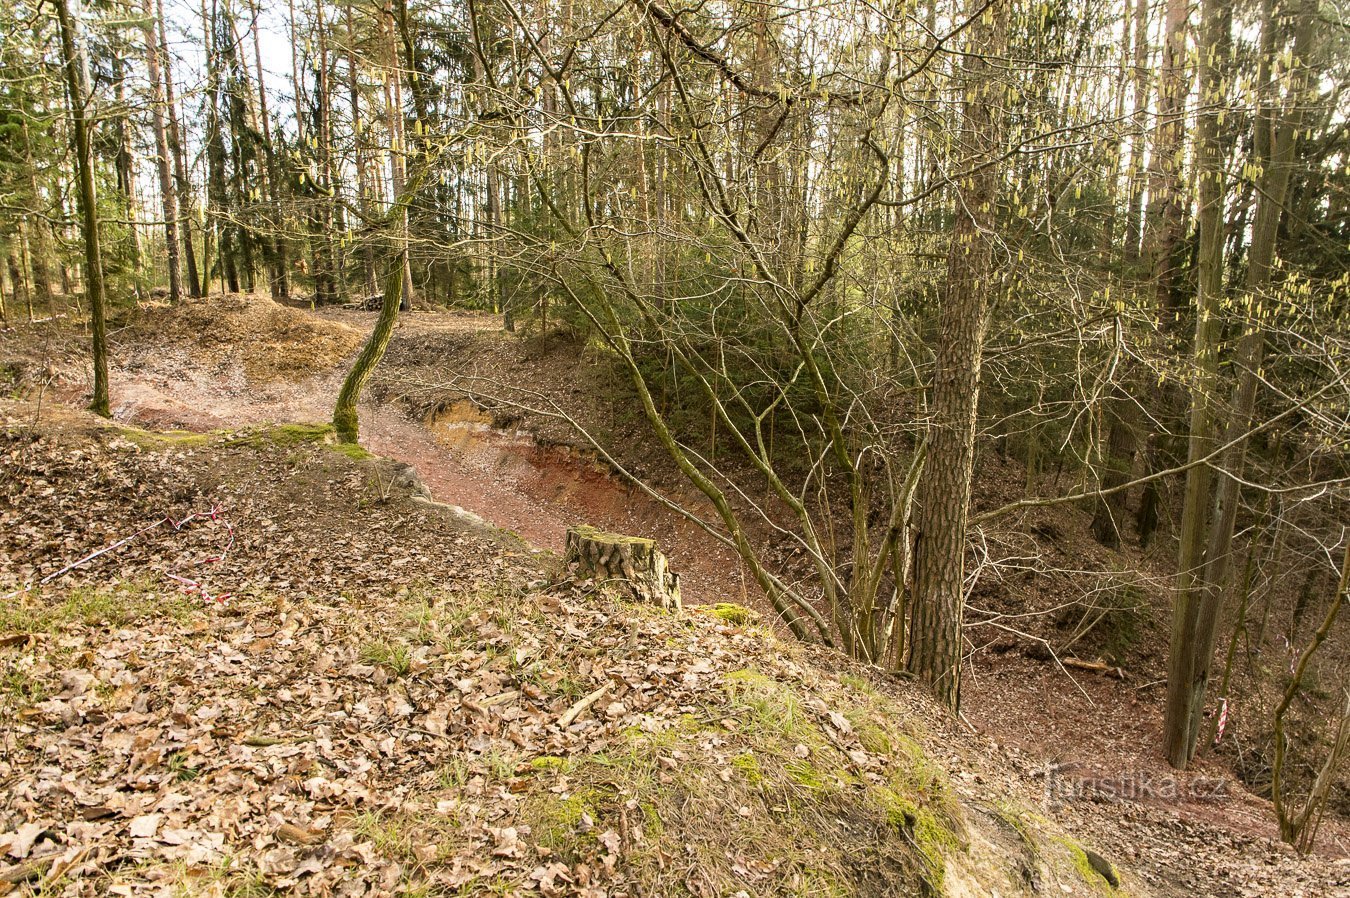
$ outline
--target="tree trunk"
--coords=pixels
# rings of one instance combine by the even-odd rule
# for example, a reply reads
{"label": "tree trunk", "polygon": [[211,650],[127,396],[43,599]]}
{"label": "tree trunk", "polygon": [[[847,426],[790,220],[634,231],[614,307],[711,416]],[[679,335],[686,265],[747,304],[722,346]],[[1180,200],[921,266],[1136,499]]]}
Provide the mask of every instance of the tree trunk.
{"label": "tree trunk", "polygon": [[[1176,345],[1181,342],[1178,335],[1179,313],[1177,284],[1178,258],[1185,216],[1182,200],[1186,193],[1184,178],[1184,124],[1187,90],[1186,34],[1189,12],[1189,0],[1166,0],[1164,39],[1157,94],[1157,120],[1150,157],[1148,184],[1149,203],[1144,215],[1143,254],[1153,276],[1161,334]],[[1147,547],[1159,522],[1162,499],[1159,484],[1155,480],[1145,486],[1135,522],[1141,545]],[[1164,456],[1169,454],[1169,441],[1156,431],[1147,435],[1142,456],[1148,473],[1165,467]],[[1174,389],[1151,387],[1159,401],[1164,418],[1180,417]]]}
{"label": "tree trunk", "polygon": [[391,260],[385,279],[380,314],[369,338],[344,382],[335,405],[333,423],[338,440],[345,443],[357,443],[359,439],[359,419],[357,409],[361,393],[385,352],[391,339],[399,311],[404,278],[404,253],[400,248]]}
{"label": "tree trunk", "polygon": [[1002,137],[1002,88],[995,69],[982,54],[998,55],[1006,40],[1009,3],[997,3],[972,23],[962,79],[967,97],[959,143],[971,151],[960,167],[973,169],[957,186],[958,210],[947,261],[947,282],[940,315],[931,398],[928,461],[919,487],[915,565],[915,591],[909,669],[929,683],[940,700],[954,710],[959,708],[967,515],[971,488],[983,342],[990,283],[994,225],[1000,175],[995,160]]}
{"label": "tree trunk", "polygon": [[[1100,486],[1104,489],[1115,489],[1128,482],[1133,465],[1136,442],[1133,428],[1134,400],[1119,385],[1107,400],[1107,416],[1109,432],[1106,442]],[[1115,549],[1120,547],[1122,539],[1121,529],[1127,513],[1127,490],[1119,490],[1097,499],[1092,526],[1094,537],[1105,546]]]}
{"label": "tree trunk", "polygon": [[[369,183],[367,157],[360,99],[360,85],[356,34],[353,8],[349,4],[345,9],[345,25],[347,40],[347,57],[346,62],[352,142],[352,153],[354,157],[356,180],[355,184],[356,204],[363,222],[368,224],[373,216]],[[373,245],[367,242],[362,249],[360,262],[365,295],[372,296],[378,292],[376,261]],[[383,17],[381,17],[381,29],[383,32]]]}
{"label": "tree trunk", "polygon": [[[1199,58],[1200,110],[1196,124],[1199,240],[1197,312],[1192,365],[1195,375],[1191,396],[1188,460],[1193,463],[1212,452],[1216,435],[1214,406],[1218,374],[1221,329],[1220,306],[1223,291],[1224,173],[1218,122],[1224,102],[1224,72],[1230,41],[1222,26],[1227,22],[1220,7],[1225,0],[1203,0]],[[1181,532],[1169,662],[1164,736],[1166,756],[1174,768],[1185,769],[1194,751],[1192,714],[1198,714],[1197,697],[1203,694],[1203,683],[1196,680],[1207,641],[1199,629],[1205,590],[1202,571],[1213,472],[1208,465],[1197,464],[1187,471],[1183,501]]]}
{"label": "tree trunk", "polygon": [[188,177],[176,99],[176,91],[172,71],[172,59],[169,51],[162,0],[156,0],[156,14],[160,48],[163,54],[163,77],[168,120],[167,138],[173,162],[177,204],[180,220],[183,224],[182,239],[183,260],[186,267],[188,294],[195,298],[202,296],[202,288],[192,236],[191,220],[193,207],[191,182]]}
{"label": "tree trunk", "polygon": [[77,195],[81,214],[86,266],[86,290],[91,317],[92,357],[94,376],[91,410],[104,417],[110,417],[106,336],[104,279],[98,223],[98,212],[88,118],[89,93],[87,63],[78,29],[78,6],[72,11],[69,0],[54,0],[60,27],[65,78],[70,101],[71,121],[75,144],[78,179]]}
{"label": "tree trunk", "polygon": [[38,167],[33,157],[31,139],[26,116],[20,116],[20,125],[23,139],[25,167],[27,171],[29,186],[34,205],[34,219],[30,234],[29,258],[35,292],[50,308],[53,297],[49,264],[49,248],[50,226],[38,206],[42,198],[37,177]]}
{"label": "tree trunk", "polygon": [[152,0],[143,0],[144,32],[146,49],[147,73],[151,88],[152,121],[157,156],[156,165],[161,195],[164,224],[169,297],[172,303],[180,303],[182,296],[180,253],[178,234],[178,210],[176,186],[174,182],[164,107],[165,102],[160,65],[161,52],[156,32],[156,19]]}
{"label": "tree trunk", "polygon": [[623,583],[637,601],[656,605],[665,610],[679,612],[682,608],[679,575],[670,570],[666,557],[657,548],[654,540],[603,532],[589,527],[572,527],[567,529],[563,565],[575,565],[574,575],[578,578]]}
{"label": "tree trunk", "polygon": [[1301,3],[1292,56],[1293,63],[1289,107],[1280,114],[1273,108],[1275,88],[1270,71],[1276,62],[1275,0],[1266,0],[1259,82],[1262,96],[1256,122],[1256,155],[1259,166],[1257,208],[1248,255],[1246,290],[1247,316],[1236,359],[1238,378],[1225,427],[1215,427],[1227,446],[1217,467],[1211,518],[1197,590],[1199,597],[1194,668],[1190,693],[1189,753],[1194,754],[1215,647],[1222,599],[1229,578],[1233,540],[1248,442],[1243,438],[1253,419],[1264,351],[1265,333],[1259,309],[1271,280],[1279,224],[1290,179],[1306,81],[1305,63],[1311,41],[1314,18],[1310,2]]}
{"label": "tree trunk", "polygon": [[274,300],[286,299],[289,295],[289,256],[286,236],[282,227],[283,216],[280,189],[281,175],[271,131],[258,22],[259,11],[257,0],[249,0],[252,19],[250,27],[254,46],[255,67],[258,74],[258,115],[264,146],[267,193],[272,220],[269,224],[269,233],[265,236],[269,258],[269,288],[271,296]]}
{"label": "tree trunk", "polygon": [[[138,274],[142,267],[142,255],[139,230],[137,223],[137,205],[135,158],[131,141],[131,133],[126,116],[120,115],[116,117],[115,136],[117,146],[114,159],[119,197],[127,225],[127,245],[129,269]],[[119,49],[114,49],[112,53],[112,75],[117,109],[126,109],[124,62]],[[139,280],[136,288],[139,294]]]}
{"label": "tree trunk", "polygon": [[[392,190],[395,197],[403,196],[407,175],[408,143],[404,126],[402,85],[395,35],[395,24],[392,12],[389,12],[389,70],[385,80],[385,91],[387,111],[387,127],[390,135],[391,151],[390,169]],[[406,205],[399,226],[403,241],[402,252],[404,271],[400,311],[410,311],[415,296],[411,272],[411,261],[408,249],[408,226]]]}
{"label": "tree trunk", "polygon": [[1134,131],[1131,141],[1130,163],[1127,172],[1128,205],[1125,233],[1125,258],[1128,263],[1138,259],[1142,229],[1143,185],[1141,174],[1146,140],[1144,122],[1147,109],[1149,45],[1148,36],[1148,0],[1138,0],[1134,17],[1133,108],[1131,120]]}

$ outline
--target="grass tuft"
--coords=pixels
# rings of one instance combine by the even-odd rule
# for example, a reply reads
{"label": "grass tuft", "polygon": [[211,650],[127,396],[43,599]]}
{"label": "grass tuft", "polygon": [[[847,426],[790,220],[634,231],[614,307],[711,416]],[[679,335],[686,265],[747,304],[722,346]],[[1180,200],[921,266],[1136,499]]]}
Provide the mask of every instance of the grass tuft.
{"label": "grass tuft", "polygon": [[412,664],[412,654],[407,644],[392,642],[382,639],[363,644],[360,654],[361,660],[367,663],[383,666],[396,676],[403,677],[410,672]]}

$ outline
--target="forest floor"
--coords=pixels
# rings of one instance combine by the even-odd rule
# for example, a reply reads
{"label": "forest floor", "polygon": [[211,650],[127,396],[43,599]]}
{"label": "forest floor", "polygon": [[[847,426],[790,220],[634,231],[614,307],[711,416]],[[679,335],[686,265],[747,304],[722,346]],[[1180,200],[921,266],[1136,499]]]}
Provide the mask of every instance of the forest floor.
{"label": "forest floor", "polygon": [[[41,326],[0,333],[0,362],[24,400],[5,402],[0,595],[163,518],[219,507],[234,531],[225,561],[200,566],[228,540],[219,518],[156,531],[0,608],[4,744],[0,748],[0,851],[14,866],[2,874],[59,893],[263,894],[249,884],[319,894],[468,893],[621,894],[878,894],[923,877],[930,852],[857,855],[847,844],[884,833],[891,797],[922,810],[932,791],[952,794],[937,816],[1010,869],[1027,867],[997,822],[999,808],[1032,823],[1031,871],[1050,892],[1101,894],[1105,882],[1066,873],[1077,839],[1116,861],[1134,894],[1341,895],[1350,887],[1350,839],[1343,821],[1329,821],[1316,858],[1298,859],[1272,838],[1270,804],[1247,792],[1217,760],[1176,779],[1154,754],[1160,722],[1154,669],[1131,668],[1128,681],[1070,672],[1014,652],[979,660],[965,695],[972,730],[935,714],[916,689],[778,640],[771,632],[694,613],[677,623],[570,584],[547,588],[564,527],[577,522],[659,537],[685,578],[690,602],[755,601],[717,544],[623,483],[608,466],[564,439],[556,420],[454,401],[469,377],[514,385],[612,435],[637,426],[608,400],[601,369],[561,344],[499,336],[495,318],[434,313],[406,315],[361,420],[367,450],[414,467],[430,493],[522,538],[414,499],[405,468],[334,452],[318,428],[260,427],[270,422],[326,420],[342,369],[372,320],[364,313],[283,309],[264,300],[234,299],[144,314],[113,331],[116,418],[176,435],[115,428],[67,410],[85,388],[76,328]],[[919,749],[943,771],[943,788],[876,778]],[[567,726],[559,718],[606,681],[611,690]],[[660,483],[660,463],[635,452],[621,464]],[[987,882],[987,872],[952,864],[949,884]],[[746,708],[767,716],[768,735],[743,729]],[[802,804],[820,804],[808,827],[785,825]],[[202,584],[198,593],[179,593],[177,577]]]}

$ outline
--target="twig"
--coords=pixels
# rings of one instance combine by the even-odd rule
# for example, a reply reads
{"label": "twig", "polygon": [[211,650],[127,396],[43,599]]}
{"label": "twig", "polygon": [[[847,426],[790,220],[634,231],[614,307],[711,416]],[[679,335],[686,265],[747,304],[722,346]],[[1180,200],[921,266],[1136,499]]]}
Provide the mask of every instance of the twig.
{"label": "twig", "polygon": [[577,718],[608,692],[612,684],[607,682],[575,703],[559,719],[559,727],[566,730]]}

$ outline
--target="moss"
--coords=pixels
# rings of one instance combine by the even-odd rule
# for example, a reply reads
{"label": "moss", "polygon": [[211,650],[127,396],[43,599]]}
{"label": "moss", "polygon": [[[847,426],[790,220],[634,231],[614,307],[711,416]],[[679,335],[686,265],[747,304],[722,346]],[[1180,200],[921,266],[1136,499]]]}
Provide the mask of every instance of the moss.
{"label": "moss", "polygon": [[899,759],[892,769],[890,787],[900,793],[909,795],[918,800],[940,806],[954,819],[956,804],[944,771],[930,760],[918,742],[906,736],[898,736],[894,744],[894,753]]}
{"label": "moss", "polygon": [[803,759],[794,759],[784,763],[784,771],[790,780],[798,785],[813,791],[823,791],[829,786],[823,774],[808,761]]}
{"label": "moss", "polygon": [[226,441],[228,445],[258,448],[271,445],[287,448],[313,444],[326,444],[334,447],[336,436],[332,424],[306,423],[288,423],[247,429],[240,431]]}
{"label": "moss", "polygon": [[871,721],[864,719],[851,721],[858,739],[864,749],[874,754],[889,756],[893,749],[891,739],[885,729]]}
{"label": "moss", "polygon": [[775,686],[774,681],[758,671],[747,669],[740,669],[728,672],[725,676],[726,682],[734,688],[741,685],[747,689],[768,690]]}
{"label": "moss", "polygon": [[594,839],[582,829],[587,820],[595,820],[602,797],[597,790],[582,787],[567,795],[541,794],[526,802],[522,808],[522,817],[531,827],[531,832],[536,843],[551,850],[563,852],[580,850]]}
{"label": "moss", "polygon": [[753,786],[760,786],[763,781],[763,773],[753,752],[747,752],[732,759],[732,766],[739,771],[749,784]]}
{"label": "moss", "polygon": [[604,531],[588,526],[578,526],[571,528],[585,539],[599,542],[619,544],[635,544],[650,547],[654,547],[656,540]]}
{"label": "moss", "polygon": [[722,602],[714,604],[711,608],[711,613],[720,620],[735,625],[744,625],[758,623],[761,616],[756,612],[738,604]]}
{"label": "moss", "polygon": [[707,728],[703,720],[691,713],[685,712],[680,715],[676,721],[675,729],[684,734],[690,734],[702,731]]}
{"label": "moss", "polygon": [[332,437],[334,430],[332,424],[302,423],[290,423],[272,426],[264,432],[267,439],[280,446],[287,447],[310,443],[324,442]]}
{"label": "moss", "polygon": [[539,771],[553,771],[564,772],[569,770],[574,766],[574,762],[570,759],[556,756],[541,756],[533,759],[529,762],[532,770]]}
{"label": "moss", "polygon": [[[1097,890],[1109,893],[1115,891],[1103,873],[1096,868],[1089,858],[1086,850],[1080,845],[1067,837],[1055,836],[1054,841],[1065,849],[1070,861],[1080,877],[1085,883]],[[1100,858],[1110,869],[1114,876],[1115,872],[1105,860]]]}
{"label": "moss", "polygon": [[338,442],[325,446],[330,450],[353,460],[358,461],[371,459],[377,457],[356,443]]}
{"label": "moss", "polygon": [[886,811],[888,823],[911,841],[918,852],[924,868],[925,879],[934,894],[942,895],[946,868],[946,855],[961,850],[961,840],[937,814],[887,787],[877,787],[873,792],[875,798]]}
{"label": "moss", "polygon": [[1027,852],[1033,858],[1039,856],[1039,851],[1035,840],[1029,827],[1018,809],[1006,801],[999,801],[994,804],[993,809],[997,818],[1016,833]]}

